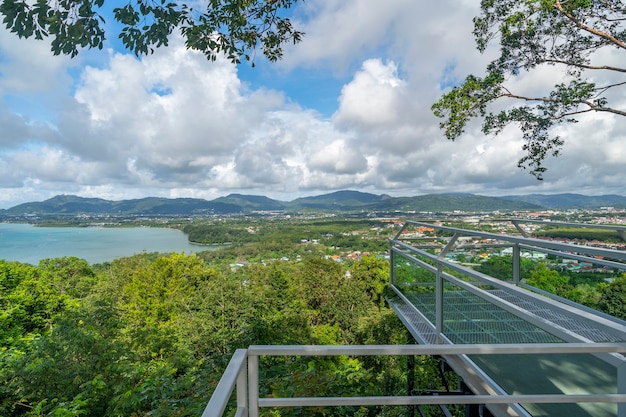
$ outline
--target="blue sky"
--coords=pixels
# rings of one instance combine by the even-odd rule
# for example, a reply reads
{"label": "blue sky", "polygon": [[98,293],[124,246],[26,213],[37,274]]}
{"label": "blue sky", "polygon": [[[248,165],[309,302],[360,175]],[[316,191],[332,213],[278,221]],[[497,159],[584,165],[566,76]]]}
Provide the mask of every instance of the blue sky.
{"label": "blue sky", "polygon": [[[610,193],[625,195],[626,159],[625,120],[608,115],[588,115],[574,126],[559,128],[566,143],[562,157],[547,160],[548,172],[543,183],[516,167],[522,152],[521,134],[513,127],[497,137],[485,137],[474,123],[457,142],[446,141],[430,108],[444,90],[471,73],[480,75],[493,52],[477,53],[472,36],[472,17],[478,13],[478,0],[444,0],[436,2],[353,0],[327,0],[299,3],[292,11],[293,21],[306,35],[300,44],[286,49],[283,61],[269,64],[259,56],[254,69],[245,63],[237,67],[222,59],[209,63],[203,56],[186,50],[179,38],[150,56],[137,58],[112,41],[103,51],[83,51],[75,58],[51,55],[47,41],[21,40],[1,28],[0,38],[0,209],[28,201],[40,201],[62,193],[116,200],[150,196],[214,198],[232,193],[263,195],[283,200],[346,189],[399,196],[449,192],[465,192],[488,195],[575,192],[591,195]],[[563,76],[550,69],[511,80],[510,87],[522,91],[538,91]]]}

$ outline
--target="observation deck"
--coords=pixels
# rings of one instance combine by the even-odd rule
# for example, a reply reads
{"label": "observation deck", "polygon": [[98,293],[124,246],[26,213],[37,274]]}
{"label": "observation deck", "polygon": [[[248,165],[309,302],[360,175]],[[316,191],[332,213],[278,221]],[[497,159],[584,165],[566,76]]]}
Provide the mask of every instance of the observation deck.
{"label": "observation deck", "polygon": [[[409,220],[390,242],[390,287],[393,293],[388,302],[416,341],[418,345],[352,346],[255,346],[237,351],[205,410],[204,417],[221,416],[233,390],[237,385],[237,417],[258,417],[260,407],[328,407],[352,405],[408,405],[441,404],[466,404],[468,416],[522,417],[553,416],[583,417],[592,416],[626,417],[626,322],[528,285],[523,278],[522,259],[526,256],[538,257],[547,256],[616,271],[626,271],[626,251],[571,244],[528,237],[523,224],[541,223],[528,220],[511,220],[520,234],[498,234]],[[440,355],[460,377],[463,385],[472,395],[444,395],[389,397],[369,397],[259,398],[259,356],[412,355]],[[475,270],[450,255],[467,251],[511,253],[511,269],[498,279]],[[549,222],[552,225],[614,229],[622,238],[626,237],[626,227]]]}

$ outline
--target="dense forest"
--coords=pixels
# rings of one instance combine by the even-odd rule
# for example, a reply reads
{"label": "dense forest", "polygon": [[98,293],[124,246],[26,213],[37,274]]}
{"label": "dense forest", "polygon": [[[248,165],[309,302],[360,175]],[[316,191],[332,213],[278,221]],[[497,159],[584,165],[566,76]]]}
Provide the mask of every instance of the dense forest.
{"label": "dense forest", "polygon": [[[0,260],[0,416],[199,416],[235,349],[255,344],[339,344],[408,343],[406,330],[382,299],[388,277],[388,262],[373,256],[342,264],[310,252],[297,262],[276,261],[250,264],[233,269],[218,250],[206,260],[196,255],[139,255],[93,266],[77,258],[46,259],[36,266]],[[399,358],[337,358],[315,360],[291,358],[264,363],[262,395],[288,395],[297,380],[303,392],[323,389],[328,394],[340,395],[349,392],[365,395],[396,394],[406,391],[406,360]],[[418,359],[418,389],[443,388],[435,360],[426,357]],[[382,407],[327,409],[322,415],[381,415]],[[321,415],[319,409],[266,410],[267,416]],[[385,416],[402,412],[387,410]],[[223,253],[242,249],[224,248]]]}
{"label": "dense forest", "polygon": [[196,222],[189,224],[177,226],[187,235],[190,242],[204,244],[237,244],[267,242],[275,242],[288,245],[314,241],[327,247],[371,251],[386,251],[388,244],[385,238],[393,236],[393,223],[359,218],[348,218],[342,217],[336,219],[332,218],[318,219],[283,219],[272,221],[267,220],[252,222],[248,219],[244,221],[231,220],[227,222],[217,221]]}

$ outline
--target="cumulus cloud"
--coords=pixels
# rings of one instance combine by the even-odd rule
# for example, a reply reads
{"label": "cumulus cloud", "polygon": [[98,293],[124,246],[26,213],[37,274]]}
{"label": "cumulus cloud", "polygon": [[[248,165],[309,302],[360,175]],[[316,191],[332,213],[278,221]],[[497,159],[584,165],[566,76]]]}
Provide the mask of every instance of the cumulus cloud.
{"label": "cumulus cloud", "polygon": [[188,51],[179,43],[139,61],[127,55],[113,54],[109,66],[103,69],[86,68],[75,96],[76,101],[88,109],[90,129],[107,142],[108,155],[124,155],[135,160],[137,166],[150,171],[157,177],[164,179],[172,175],[200,174],[229,159],[248,131],[262,120],[264,113],[283,101],[279,94],[268,92],[249,92],[241,85],[234,66],[222,60],[208,66],[205,58],[199,54]]}
{"label": "cumulus cloud", "polygon": [[342,93],[339,99],[339,108],[333,118],[336,124],[341,125],[379,128],[396,125],[402,122],[402,117],[407,107],[411,107],[412,100],[405,95],[404,81],[398,78],[396,65],[392,61],[384,65],[380,59],[371,59],[364,62],[361,71],[357,72],[353,80],[342,89]]}
{"label": "cumulus cloud", "polygon": [[346,141],[341,140],[337,140],[320,149],[312,154],[309,159],[309,167],[314,170],[317,170],[328,173],[347,174],[355,174],[364,171],[367,167],[367,159],[356,149],[352,149]]}

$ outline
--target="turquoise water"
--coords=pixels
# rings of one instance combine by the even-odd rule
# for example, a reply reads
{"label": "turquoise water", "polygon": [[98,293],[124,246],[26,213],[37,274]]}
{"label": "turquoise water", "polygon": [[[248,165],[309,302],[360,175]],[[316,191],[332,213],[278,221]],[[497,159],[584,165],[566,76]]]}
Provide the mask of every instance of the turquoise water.
{"label": "turquoise water", "polygon": [[212,250],[216,247],[195,245],[189,243],[185,234],[179,230],[156,228],[112,228],[90,227],[79,228],[67,227],[35,227],[31,225],[0,223],[0,258],[9,261],[17,261],[36,265],[41,259],[68,256],[74,256],[84,259],[90,263],[99,263],[109,261],[118,258],[146,252],[173,252],[189,254],[205,250]]}

